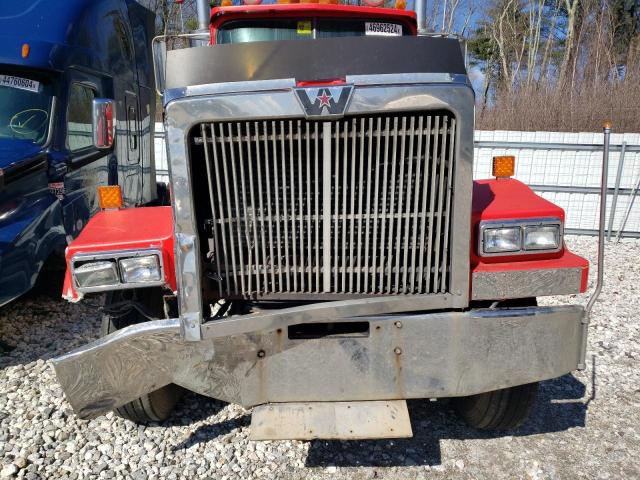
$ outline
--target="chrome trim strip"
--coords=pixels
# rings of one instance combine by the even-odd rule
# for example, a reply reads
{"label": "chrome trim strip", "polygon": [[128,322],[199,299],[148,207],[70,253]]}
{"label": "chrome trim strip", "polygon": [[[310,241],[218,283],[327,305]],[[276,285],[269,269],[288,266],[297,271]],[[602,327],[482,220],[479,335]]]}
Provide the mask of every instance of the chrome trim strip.
{"label": "chrome trim strip", "polygon": [[270,402],[370,400],[462,396],[558,377],[576,369],[579,361],[583,308],[579,306],[560,306],[512,309],[492,309],[405,315],[370,316],[357,319],[370,324],[369,336],[342,338],[288,339],[288,326],[313,321],[303,316],[273,318],[273,323],[236,321],[237,330],[231,333],[227,324],[216,321],[203,325],[206,340],[194,343],[181,340],[178,319],[147,322],[122,329],[52,361],[67,399],[80,418],[94,417],[172,382],[207,396],[248,406]]}
{"label": "chrome trim strip", "polygon": [[553,268],[551,269],[520,270],[493,272],[473,272],[472,277],[472,300],[499,300],[557,295],[580,294],[582,275],[582,268]]}
{"label": "chrome trim strip", "polygon": [[[186,87],[174,88],[166,90],[163,95],[163,102],[165,106],[177,99],[188,97],[230,94],[244,94],[263,93],[271,91],[288,91],[296,87],[296,81],[293,77],[285,79],[235,82],[197,85]],[[352,75],[346,77],[346,82],[355,86],[380,86],[430,84],[460,84],[472,87],[467,75],[444,73],[415,73],[411,74]]]}
{"label": "chrome trim strip", "polygon": [[188,97],[212,95],[256,93],[270,91],[288,91],[296,86],[295,78],[285,79],[236,82],[198,85],[169,89],[164,92],[163,97],[163,102],[165,106],[171,101],[179,98]]}
{"label": "chrome trim strip", "polygon": [[[85,254],[80,253],[73,256],[71,260],[71,275],[75,290],[82,293],[90,293],[119,290],[142,288],[166,285],[163,253],[160,249],[151,248],[153,249],[125,250]],[[80,287],[75,280],[75,264],[78,262],[85,262],[97,260],[115,260],[119,276],[120,274],[120,268],[117,261],[124,258],[133,258],[152,255],[156,255],[159,261],[161,280],[156,282],[142,283],[124,283],[120,275],[119,285],[99,287]]]}
{"label": "chrome trim strip", "polygon": [[382,85],[387,86],[394,84],[417,84],[454,83],[466,83],[466,74],[463,79],[458,75],[453,75],[449,73],[419,73],[405,74],[382,74],[374,76],[368,75],[346,75],[346,83],[353,84],[360,86],[378,86]]}

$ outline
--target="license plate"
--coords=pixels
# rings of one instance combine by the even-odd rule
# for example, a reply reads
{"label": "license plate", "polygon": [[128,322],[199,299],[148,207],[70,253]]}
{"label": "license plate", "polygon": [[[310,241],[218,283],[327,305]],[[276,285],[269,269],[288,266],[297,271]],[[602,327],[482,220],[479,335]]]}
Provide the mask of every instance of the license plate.
{"label": "license plate", "polygon": [[366,35],[377,36],[402,36],[402,26],[398,24],[377,22],[365,22],[365,31]]}
{"label": "license plate", "polygon": [[37,93],[40,89],[40,83],[36,81],[29,79],[19,77],[4,75],[0,75],[0,86],[14,88]]}

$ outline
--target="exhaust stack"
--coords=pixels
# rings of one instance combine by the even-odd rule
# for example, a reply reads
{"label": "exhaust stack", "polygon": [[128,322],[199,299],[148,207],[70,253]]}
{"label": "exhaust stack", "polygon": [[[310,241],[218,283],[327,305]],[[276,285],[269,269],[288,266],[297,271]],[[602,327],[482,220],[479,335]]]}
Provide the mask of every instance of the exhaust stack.
{"label": "exhaust stack", "polygon": [[426,33],[426,29],[425,25],[426,21],[426,0],[415,0],[415,10],[417,18],[417,23],[418,35],[423,35]]}
{"label": "exhaust stack", "polygon": [[208,30],[210,21],[210,13],[211,9],[210,7],[209,0],[196,0],[197,13],[198,23],[198,33],[203,33]]}

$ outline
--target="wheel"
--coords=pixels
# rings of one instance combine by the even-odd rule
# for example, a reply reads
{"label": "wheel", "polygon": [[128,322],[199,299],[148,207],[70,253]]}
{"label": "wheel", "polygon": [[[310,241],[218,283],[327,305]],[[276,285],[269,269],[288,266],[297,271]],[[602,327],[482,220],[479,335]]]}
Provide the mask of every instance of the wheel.
{"label": "wheel", "polygon": [[[136,309],[123,310],[123,313],[113,313],[122,308],[122,302],[131,301],[139,302],[145,310],[156,318],[164,318],[163,308],[162,293],[161,289],[145,288],[136,290],[111,292],[107,294],[104,302],[106,310],[113,309],[110,313],[105,313],[102,318],[101,336],[105,336],[115,331],[137,323],[148,321],[146,317]],[[168,418],[183,393],[182,388],[174,384],[170,384],[132,401],[113,410],[117,415],[137,423],[159,422]]]}
{"label": "wheel", "polygon": [[527,384],[465,397],[461,397],[452,399],[454,408],[470,427],[481,429],[490,430],[499,430],[516,428],[525,422],[535,402],[538,389],[539,382]]}
{"label": "wheel", "polygon": [[[453,407],[469,426],[480,429],[491,430],[499,430],[516,428],[525,422],[535,402],[538,389],[539,382],[527,384],[464,397],[460,397],[451,399]],[[523,298],[498,302],[497,308],[513,308],[537,306],[537,298]]]}

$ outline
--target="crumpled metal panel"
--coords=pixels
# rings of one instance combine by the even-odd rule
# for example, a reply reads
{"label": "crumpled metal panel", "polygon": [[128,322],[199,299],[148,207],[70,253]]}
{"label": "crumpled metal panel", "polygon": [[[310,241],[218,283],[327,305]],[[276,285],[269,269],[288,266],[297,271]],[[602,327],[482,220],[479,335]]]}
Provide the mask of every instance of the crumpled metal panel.
{"label": "crumpled metal panel", "polygon": [[[183,341],[180,336],[180,323],[178,319],[149,322],[127,328],[53,361],[54,367],[67,398],[79,416],[87,418],[99,415],[169,383],[175,383],[201,394],[225,401],[251,406],[272,402],[351,401],[461,396],[557,377],[577,368],[584,308],[577,306],[479,310],[391,316],[359,317],[358,321],[370,322],[367,336],[343,336],[296,340],[288,339],[287,326],[305,322],[304,315],[275,322],[269,317],[261,324],[259,315],[203,324],[203,340],[198,342]],[[216,329],[234,333],[218,337]]]}

